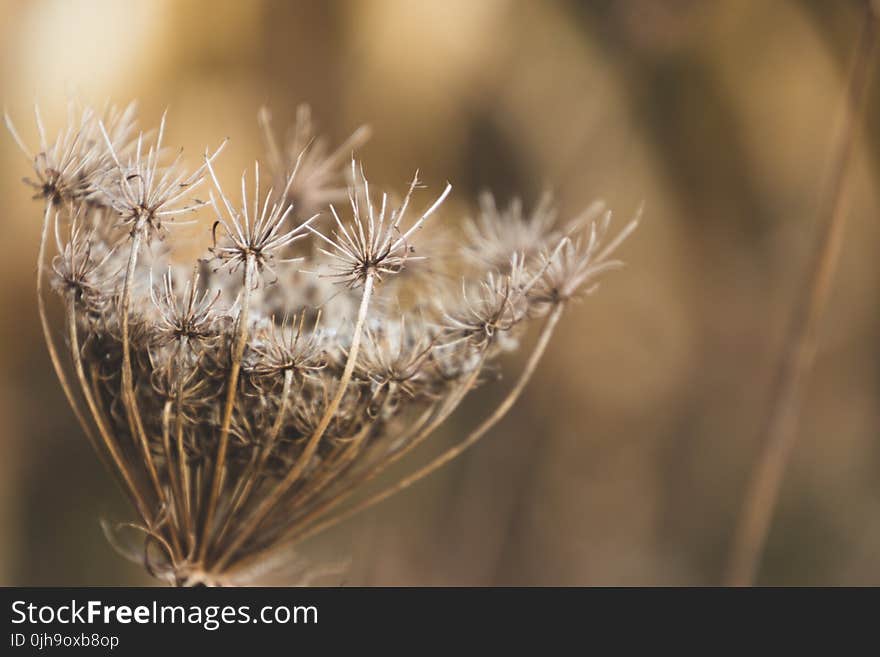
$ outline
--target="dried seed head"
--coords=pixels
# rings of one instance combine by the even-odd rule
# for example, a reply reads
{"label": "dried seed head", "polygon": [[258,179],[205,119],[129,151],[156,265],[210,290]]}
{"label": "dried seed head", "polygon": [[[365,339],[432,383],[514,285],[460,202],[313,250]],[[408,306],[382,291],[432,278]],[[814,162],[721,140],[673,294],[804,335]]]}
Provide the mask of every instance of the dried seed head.
{"label": "dried seed head", "polygon": [[[319,215],[314,215],[303,223],[285,231],[285,224],[294,208],[283,199],[297,174],[296,166],[288,177],[285,188],[277,201],[270,189],[261,205],[260,198],[260,170],[258,161],[254,167],[253,207],[249,207],[246,184],[246,172],[241,175],[241,204],[238,210],[234,209],[229,199],[223,192],[210,161],[206,153],[206,165],[218,191],[225,214],[218,205],[216,197],[211,193],[211,200],[217,219],[214,225],[215,243],[211,250],[214,257],[234,271],[252,257],[259,271],[266,269],[274,273],[271,266],[275,252],[303,238],[309,225]],[[222,228],[225,235],[221,243],[217,243],[217,228]]]}
{"label": "dried seed head", "polygon": [[[34,107],[35,120],[39,134],[39,151],[33,154],[21,138],[8,114],[4,114],[5,123],[21,151],[32,161],[35,179],[24,178],[25,182],[36,190],[34,198],[41,198],[55,204],[65,201],[70,202],[97,201],[97,187],[112,167],[112,159],[99,130],[100,117],[89,106],[79,110],[74,103],[70,103],[68,109],[68,125],[52,143],[48,142],[39,107]],[[121,151],[125,149],[130,140],[134,125],[134,103],[120,111],[113,107],[106,109],[104,120],[108,126],[110,139],[115,148]]]}
{"label": "dried seed head", "polygon": [[586,228],[586,235],[582,234],[563,238],[553,253],[546,251],[540,255],[541,272],[528,297],[533,304],[554,304],[568,300],[582,292],[588,294],[595,290],[595,285],[590,285],[605,272],[622,266],[622,262],[610,257],[619,246],[637,227],[640,213],[630,222],[609,242],[603,246],[610,224],[612,216],[611,211],[606,211],[599,220],[591,221]]}
{"label": "dried seed head", "polygon": [[335,149],[331,151],[325,139],[315,135],[310,106],[303,104],[297,108],[293,134],[283,149],[279,146],[271,125],[271,114],[267,108],[261,108],[258,117],[266,143],[269,163],[277,185],[283,189],[290,171],[297,167],[299,171],[295,180],[286,189],[286,199],[294,208],[294,214],[302,220],[325,208],[329,204],[345,200],[347,196],[346,165],[347,159],[369,139],[370,131],[367,126],[359,127]]}
{"label": "dried seed head", "polygon": [[54,221],[56,246],[58,253],[53,260],[52,267],[55,276],[54,287],[62,295],[69,294],[90,313],[102,312],[110,300],[110,296],[105,288],[107,266],[113,255],[113,250],[94,238],[94,229],[84,227],[84,213],[81,205],[72,211],[68,224],[66,239],[61,236],[61,221],[59,213],[55,213]]}
{"label": "dried seed head", "polygon": [[[307,114],[300,111],[292,155],[275,152],[273,168],[284,173],[279,193],[261,191],[259,165],[255,166],[252,194],[243,175],[241,203],[235,207],[219,185],[210,154],[195,173],[184,174],[177,159],[162,165],[164,116],[155,139],[128,140],[134,116],[127,112],[98,115],[87,109],[36,159],[40,196],[46,203],[44,234],[55,227],[54,286],[64,298],[70,376],[59,364],[57,372],[69,391],[76,384],[96,447],[115,469],[140,518],[132,527],[145,536],[141,559],[153,574],[173,583],[242,583],[243,573],[258,572],[273,552],[341,518],[332,510],[433,434],[504,351],[516,347],[519,333],[530,320],[549,315],[522,379],[481,429],[427,467],[388,490],[402,488],[449,459],[491,427],[522,390],[566,302],[618,263],[610,257],[636,223],[606,241],[610,215],[597,218],[597,205],[560,228],[548,196],[528,215],[517,201],[500,213],[489,195],[483,197],[480,217],[465,228],[471,244],[455,249],[442,268],[448,275],[465,273],[459,291],[439,269],[419,278],[397,275],[415,258],[412,238],[448,197],[450,186],[417,218],[406,218],[418,181],[415,177],[398,205],[372,193],[362,168],[352,161],[348,198],[352,215],[346,219],[331,205],[332,224],[320,230],[293,213],[291,198],[304,205],[338,199],[340,154],[295,141],[311,133]],[[206,174],[213,178],[214,244],[189,277],[177,273],[170,250],[176,240],[149,244],[164,220],[204,205],[184,200]],[[303,269],[289,266],[289,246],[301,240],[313,248]],[[230,270],[244,268],[244,277],[217,275],[210,261]],[[266,269],[278,285],[259,285]],[[387,490],[351,507],[383,499]],[[111,224],[115,213],[129,233]],[[54,355],[53,331],[45,330]],[[393,275],[393,285],[374,285]],[[360,140],[359,132],[344,147]]]}
{"label": "dried seed head", "polygon": [[[292,412],[292,420],[302,443],[313,434],[319,425],[328,406],[333,390],[330,386],[334,383],[333,377],[310,377],[304,381]],[[347,389],[324,434],[325,442],[329,444],[349,440],[358,433],[365,424],[372,421],[369,411],[370,397],[361,388],[354,386]]]}
{"label": "dried seed head", "polygon": [[462,252],[466,259],[480,267],[502,270],[509,265],[511,256],[515,254],[523,254],[529,256],[539,251],[556,234],[554,229],[557,213],[549,193],[545,193],[532,211],[528,214],[524,213],[522,200],[518,198],[513,199],[505,209],[499,211],[493,194],[484,191],[479,198],[479,212],[476,218],[469,218],[464,225],[466,241],[462,248]]}
{"label": "dried seed head", "polygon": [[[159,352],[149,351],[151,375],[149,384],[160,402],[173,402],[175,411],[175,418],[179,418],[183,424],[189,426],[204,421],[205,415],[210,412],[210,406],[215,404],[220,390],[205,373],[199,361],[188,358],[177,358],[175,354],[160,350]],[[187,453],[195,453],[196,447],[187,441],[185,445]]]}
{"label": "dried seed head", "polygon": [[531,281],[521,255],[515,255],[510,258],[507,273],[503,274],[495,270],[490,270],[482,281],[469,285],[463,280],[460,303],[457,307],[444,313],[443,325],[446,336],[452,340],[468,340],[481,347],[485,347],[503,337],[528,316],[527,294]]}
{"label": "dried seed head", "polygon": [[249,346],[249,357],[245,367],[257,377],[279,380],[285,372],[290,372],[299,379],[313,375],[327,366],[323,343],[323,336],[319,329],[320,316],[308,330],[305,325],[305,314],[288,321],[284,319],[279,326],[273,321],[259,331]]}
{"label": "dried seed head", "polygon": [[356,375],[361,379],[372,384],[374,396],[389,388],[393,394],[401,393],[409,397],[415,397],[433,390],[429,358],[435,343],[431,336],[427,327],[417,320],[408,322],[402,313],[397,321],[389,318],[377,321],[375,326],[369,327],[365,330],[365,340],[355,368]]}
{"label": "dried seed head", "polygon": [[395,209],[388,208],[388,195],[383,192],[379,208],[375,207],[368,181],[363,170],[352,160],[352,177],[359,181],[360,189],[353,187],[348,191],[352,217],[349,223],[343,222],[334,206],[329,206],[336,225],[328,235],[310,227],[312,233],[329,245],[330,249],[320,249],[332,261],[330,277],[351,287],[362,285],[368,276],[376,276],[380,281],[382,276],[399,273],[414,250],[409,241],[443,202],[451,190],[449,183],[443,192],[425,212],[408,228],[403,225],[413,192],[419,183],[417,171],[401,204]]}
{"label": "dried seed head", "polygon": [[148,237],[162,234],[163,222],[193,211],[204,205],[205,201],[185,199],[204,181],[205,168],[223,149],[225,141],[209,158],[206,154],[206,162],[192,173],[187,173],[182,167],[182,151],[167,165],[162,165],[162,145],[167,117],[163,114],[155,141],[144,150],[145,133],[140,132],[128,156],[118,151],[110,132],[101,120],[98,124],[115,167],[113,175],[98,185],[98,190],[108,203],[119,215],[121,223],[129,228],[132,233],[145,231]]}
{"label": "dried seed head", "polygon": [[154,327],[158,344],[162,346],[172,343],[182,343],[190,348],[198,348],[208,342],[218,339],[218,314],[215,308],[220,297],[220,291],[199,290],[199,271],[194,270],[192,278],[185,283],[182,297],[178,298],[174,291],[174,279],[171,266],[163,276],[161,287],[150,284],[152,301],[158,312],[158,319]]}

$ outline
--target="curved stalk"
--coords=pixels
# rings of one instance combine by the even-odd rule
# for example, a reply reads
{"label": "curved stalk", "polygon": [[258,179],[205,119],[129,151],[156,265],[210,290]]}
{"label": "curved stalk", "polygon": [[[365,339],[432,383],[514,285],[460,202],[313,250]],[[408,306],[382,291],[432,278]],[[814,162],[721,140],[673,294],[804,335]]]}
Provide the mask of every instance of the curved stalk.
{"label": "curved stalk", "polygon": [[383,458],[346,484],[343,489],[315,507],[302,517],[296,520],[299,527],[321,516],[335,508],[348,499],[357,490],[377,477],[388,468],[423,443],[455,411],[475,382],[481,372],[486,353],[484,349],[474,369],[461,384],[456,392],[448,398],[437,415],[426,423],[419,422],[415,431],[411,433],[412,438],[408,438],[404,447],[393,452]]}
{"label": "curved stalk", "polygon": [[[178,532],[185,535],[184,524],[184,515],[182,507],[183,501],[182,484],[176,476],[174,464],[174,454],[172,450],[170,420],[172,403],[169,399],[164,405],[162,415],[162,442],[163,450],[166,461],[166,467],[172,491],[172,503],[169,510],[173,512],[175,524]],[[178,552],[180,547],[178,543]]]}
{"label": "curved stalk", "polygon": [[75,372],[79,381],[83,396],[107,451],[116,470],[121,477],[125,485],[126,491],[146,524],[151,526],[153,519],[136,483],[118,446],[113,439],[103,420],[101,412],[97,405],[86,377],[81,358],[75,311],[76,305],[74,292],[68,293],[67,316],[68,339]]}
{"label": "curved stalk", "polygon": [[302,540],[334,525],[346,518],[370,507],[405,489],[454,459],[479,440],[504,417],[518,399],[534,372],[545,350],[564,308],[560,303],[553,310],[547,320],[537,343],[524,368],[515,386],[491,415],[487,418],[462,441],[399,482],[370,497],[335,517],[311,527],[293,540]]}
{"label": "curved stalk", "polygon": [[62,366],[57,347],[51,333],[43,291],[43,284],[46,248],[51,211],[53,206],[51,200],[47,200],[45,209],[37,262],[36,286],[38,309],[42,330],[50,359],[65,396],[79,423],[93,448],[100,456],[102,452],[99,448],[95,435],[75,398],[72,388]]}
{"label": "curved stalk", "polygon": [[195,546],[195,539],[193,527],[193,522],[190,475],[184,443],[182,403],[183,386],[182,365],[187,342],[185,336],[178,345],[177,362],[177,397],[175,401],[175,438],[178,464],[178,475],[183,499],[181,513],[183,517],[184,530],[190,554]]}
{"label": "curved stalk", "polygon": [[[315,475],[309,487],[296,493],[287,505],[292,509],[305,504],[317,496],[351,465],[354,460],[360,453],[360,449],[374,427],[368,422],[345,444],[338,447],[331,456],[326,459],[326,467],[322,467]],[[388,403],[390,396],[386,396],[382,403],[382,409]]]}

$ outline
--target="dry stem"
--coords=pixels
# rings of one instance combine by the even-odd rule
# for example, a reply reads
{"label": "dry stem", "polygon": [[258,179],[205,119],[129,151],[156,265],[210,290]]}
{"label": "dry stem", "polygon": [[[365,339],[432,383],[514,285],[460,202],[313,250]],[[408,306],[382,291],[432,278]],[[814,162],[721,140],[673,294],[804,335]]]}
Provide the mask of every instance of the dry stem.
{"label": "dry stem", "polygon": [[754,583],[782,482],[797,436],[797,422],[806,381],[812,368],[817,344],[817,332],[827,300],[838,260],[846,218],[848,177],[858,120],[870,78],[869,73],[876,42],[877,23],[875,11],[868,6],[848,85],[846,100],[827,185],[827,197],[819,217],[825,217],[812,259],[807,281],[793,313],[784,352],[777,371],[770,399],[770,411],[761,434],[761,452],[754,467],[736,531],[725,580],[726,585],[746,586]]}

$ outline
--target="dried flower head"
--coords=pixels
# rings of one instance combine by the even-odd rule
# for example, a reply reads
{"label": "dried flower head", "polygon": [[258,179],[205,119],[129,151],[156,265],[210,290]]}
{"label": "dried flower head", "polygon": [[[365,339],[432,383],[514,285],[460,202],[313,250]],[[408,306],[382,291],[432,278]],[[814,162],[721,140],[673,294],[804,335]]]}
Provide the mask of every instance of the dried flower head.
{"label": "dried flower head", "polygon": [[102,285],[107,266],[114,254],[114,248],[95,239],[94,229],[83,227],[83,214],[81,206],[68,214],[66,239],[61,236],[61,221],[60,214],[56,212],[54,220],[57,255],[53,258],[52,269],[55,276],[53,283],[56,289],[61,295],[71,295],[77,303],[92,311],[98,310],[108,301],[108,296]]}
{"label": "dried flower head", "polygon": [[286,199],[295,209],[296,215],[300,218],[307,217],[326,208],[328,204],[345,200],[348,194],[349,181],[345,178],[347,162],[354,152],[366,143],[370,136],[370,129],[366,126],[361,126],[332,151],[326,139],[315,134],[310,106],[303,104],[297,107],[295,124],[292,134],[283,147],[279,145],[271,126],[271,114],[267,107],[261,108],[258,116],[263,132],[267,148],[267,159],[275,180],[280,187],[295,167],[300,170],[293,184],[286,188]]}
{"label": "dried flower head", "polygon": [[626,238],[637,227],[638,217],[630,223],[609,242],[605,242],[612,216],[611,211],[605,211],[599,221],[590,222],[587,236],[577,234],[563,238],[555,250],[551,252],[545,250],[540,254],[541,272],[531,293],[531,302],[552,304],[568,300],[580,293],[589,294],[595,290],[595,285],[587,285],[599,278],[604,272],[621,267],[623,262],[609,258]]}
{"label": "dried flower head", "polygon": [[351,189],[349,195],[352,219],[347,227],[332,204],[330,210],[335,221],[335,227],[328,236],[314,228],[310,228],[311,232],[330,246],[329,250],[323,247],[319,250],[333,262],[331,276],[351,287],[362,285],[369,277],[374,276],[379,280],[386,274],[396,274],[402,271],[407,260],[415,250],[409,240],[442,203],[451,191],[449,184],[431,206],[407,228],[404,223],[412,195],[419,183],[417,171],[401,204],[393,210],[388,208],[388,194],[383,192],[378,209],[374,204],[369,184],[362,167],[358,170],[356,164],[352,159],[352,178],[360,181],[360,187]]}
{"label": "dried flower head", "polygon": [[[286,200],[286,193],[296,177],[298,168],[294,167],[278,200],[274,200],[273,190],[266,192],[264,202],[260,204],[260,172],[259,161],[254,164],[254,182],[253,205],[250,209],[246,188],[246,172],[241,175],[241,205],[236,210],[222,190],[207,153],[205,163],[218,190],[226,216],[211,193],[211,199],[217,218],[213,228],[215,243],[211,250],[219,262],[227,264],[233,272],[240,266],[252,261],[258,270],[269,268],[276,252],[304,237],[309,224],[319,215],[314,215],[303,223],[288,230],[284,227],[294,207]],[[217,245],[217,228],[221,226],[227,239]]]}
{"label": "dried flower head", "polygon": [[[5,122],[18,147],[32,162],[35,179],[25,178],[25,182],[36,190],[34,198],[43,198],[57,205],[63,201],[85,201],[93,198],[97,193],[97,187],[109,174],[113,166],[111,149],[124,151],[134,130],[135,104],[131,104],[121,111],[109,106],[102,117],[89,107],[79,109],[72,101],[68,107],[68,126],[49,144],[39,108],[34,106],[35,121],[39,135],[39,151],[33,154],[19,135],[9,115],[4,115]],[[105,124],[106,142],[99,129],[99,124]]]}
{"label": "dried flower head", "polygon": [[[180,154],[168,161],[162,147],[165,117],[149,146],[144,132],[132,137],[130,111],[99,116],[86,108],[49,148],[40,122],[42,154],[33,157],[15,132],[13,137],[34,162],[45,211],[38,277],[42,326],[57,375],[93,447],[112,470],[137,513],[137,522],[124,524],[146,537],[138,557],[156,577],[181,585],[247,583],[286,562],[292,545],[408,486],[443,465],[488,432],[515,402],[534,370],[567,303],[618,262],[609,258],[636,223],[606,240],[611,214],[600,216],[596,205],[561,228],[548,196],[528,215],[518,200],[500,213],[489,195],[482,198],[480,218],[466,227],[464,242],[443,268],[464,273],[460,285],[443,276],[407,277],[400,274],[432,254],[413,244],[418,231],[440,208],[452,188],[448,185],[410,219],[419,188],[417,175],[396,203],[392,192],[374,193],[360,165],[351,161],[347,213],[336,211],[339,154],[295,141],[312,139],[308,115],[300,111],[294,145],[305,150],[282,155],[270,138],[270,156],[279,192],[263,191],[259,164],[255,165],[252,193],[242,175],[241,202],[235,206],[221,186],[211,153],[192,174],[184,171]],[[502,352],[518,345],[517,335],[532,321],[543,318],[540,333],[524,369],[504,400],[479,426],[433,461],[372,495],[352,497],[427,439],[446,421]],[[200,261],[188,267],[173,262],[169,251],[142,248],[162,230],[162,219],[201,209],[206,204],[189,196],[207,175],[214,184],[210,197],[214,243]],[[66,350],[56,343],[43,296],[43,271],[50,275],[64,309]],[[293,265],[288,248],[297,241],[307,245],[305,263]],[[313,209],[303,214],[296,204],[329,204],[323,225]],[[50,227],[54,227],[56,253],[47,267]],[[343,150],[362,141],[357,132]]]}
{"label": "dried flower head", "polygon": [[507,334],[527,317],[529,309],[527,295],[530,274],[526,271],[524,257],[515,253],[510,256],[506,273],[502,273],[497,270],[486,271],[485,279],[469,283],[462,280],[462,290],[460,299],[452,310],[444,312],[444,326],[446,333],[454,339],[465,339],[473,341],[476,346],[489,346],[499,336]]}
{"label": "dried flower head", "polygon": [[195,268],[191,280],[186,281],[182,297],[178,298],[174,290],[174,277],[170,266],[163,276],[161,286],[151,285],[152,301],[158,313],[154,328],[158,344],[162,346],[172,343],[180,343],[192,348],[197,348],[206,343],[217,338],[217,326],[218,318],[215,308],[221,293],[199,288],[199,272]]}
{"label": "dried flower head", "polygon": [[258,377],[275,382],[287,372],[298,378],[311,376],[326,367],[326,363],[322,335],[319,329],[320,314],[313,325],[307,328],[305,313],[290,320],[284,319],[278,324],[271,317],[265,327],[258,331],[254,339],[249,345],[249,370]]}
{"label": "dried flower head", "polygon": [[401,314],[398,321],[377,322],[375,327],[365,327],[366,338],[355,370],[360,379],[369,384],[374,396],[384,393],[414,397],[420,394],[430,394],[431,386],[426,385],[434,374],[429,358],[436,341],[428,329],[418,319],[407,322],[406,315]]}
{"label": "dried flower head", "polygon": [[205,164],[189,174],[181,166],[182,150],[172,162],[162,163],[162,143],[165,131],[166,114],[162,115],[155,142],[144,151],[144,132],[138,133],[131,155],[126,158],[114,145],[114,141],[102,120],[98,125],[116,169],[116,175],[100,185],[99,190],[108,200],[109,204],[119,215],[121,224],[128,226],[133,234],[146,230],[150,234],[161,234],[162,221],[193,211],[204,205],[204,201],[186,199],[204,181],[204,170],[223,148],[224,142],[210,158],[206,154]]}

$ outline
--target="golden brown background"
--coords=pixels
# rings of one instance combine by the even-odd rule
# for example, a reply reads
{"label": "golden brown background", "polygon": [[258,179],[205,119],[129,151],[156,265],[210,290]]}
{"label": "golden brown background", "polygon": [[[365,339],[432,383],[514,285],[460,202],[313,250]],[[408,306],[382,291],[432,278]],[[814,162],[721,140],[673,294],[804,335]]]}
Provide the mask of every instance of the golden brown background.
{"label": "golden brown background", "polygon": [[[29,106],[38,99],[48,124],[57,128],[70,95],[98,103],[139,98],[143,123],[152,124],[170,107],[169,143],[182,143],[194,162],[206,144],[231,136],[221,167],[234,174],[260,153],[256,109],[268,102],[279,126],[292,119],[296,103],[309,100],[322,129],[338,140],[363,121],[372,124],[375,136],[363,154],[373,180],[399,186],[417,166],[433,189],[448,178],[455,187],[445,220],[456,221],[482,187],[533,201],[547,185],[557,190],[562,209],[572,213],[597,196],[607,200],[622,223],[645,201],[645,221],[621,252],[629,267],[608,277],[598,294],[571,310],[523,400],[495,431],[463,458],[403,494],[303,547],[319,563],[351,559],[347,584],[585,585],[718,584],[757,438],[775,358],[809,249],[817,205],[846,71],[861,18],[858,1],[600,0],[595,2],[506,0],[279,2],[235,0],[43,0],[0,2],[0,97],[28,139],[35,137]],[[853,198],[844,247],[793,461],[784,485],[759,581],[764,584],[880,584],[880,270],[877,198],[880,83],[874,85],[856,157]],[[97,521],[126,517],[121,498],[89,449],[62,395],[44,351],[33,290],[40,210],[19,181],[29,166],[4,131],[0,146],[0,584],[56,585],[142,583],[147,576],[111,551]],[[449,444],[499,392],[483,389],[433,444]]]}

